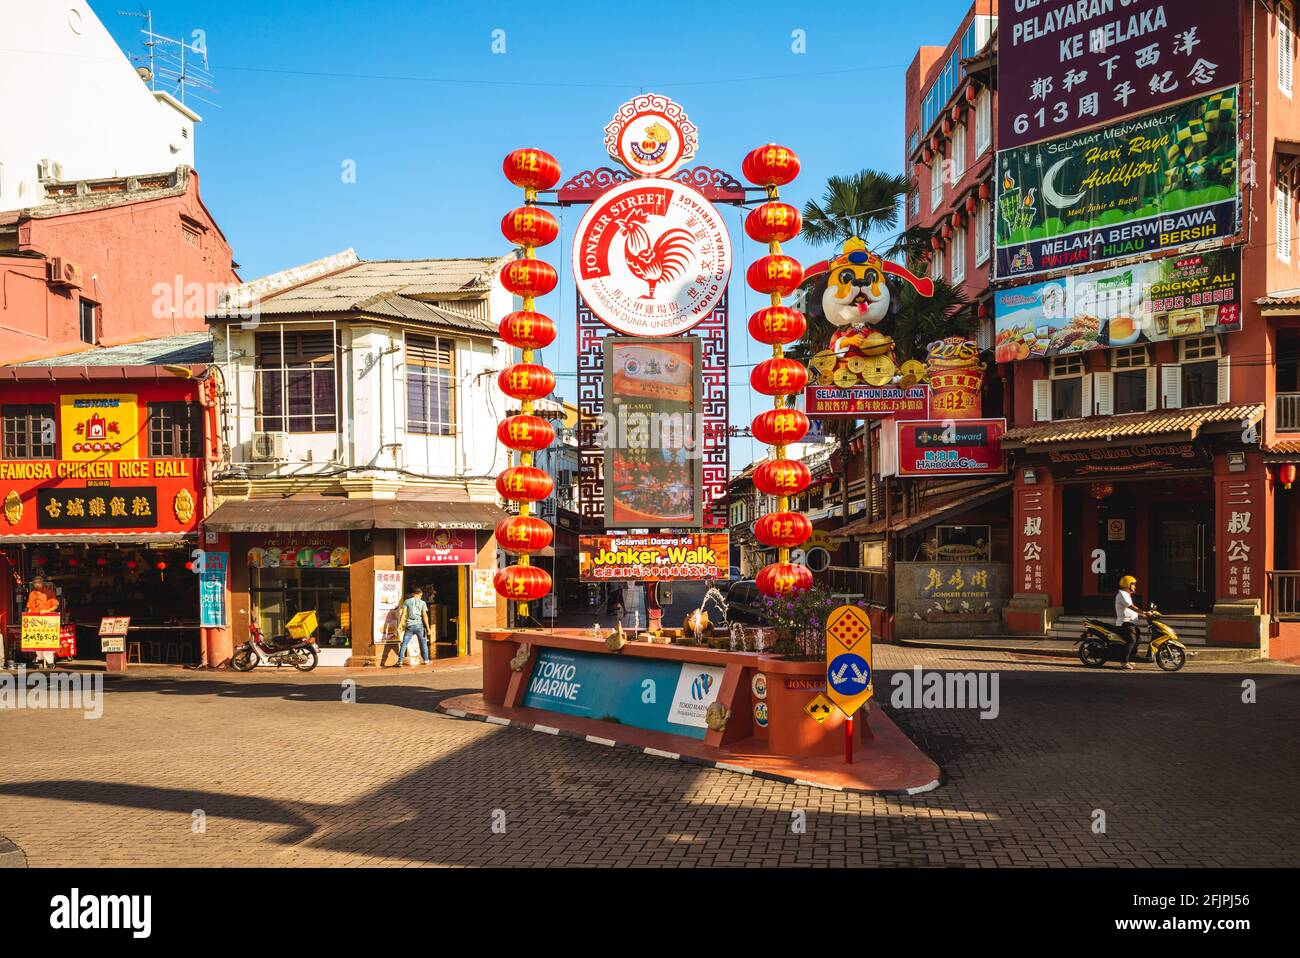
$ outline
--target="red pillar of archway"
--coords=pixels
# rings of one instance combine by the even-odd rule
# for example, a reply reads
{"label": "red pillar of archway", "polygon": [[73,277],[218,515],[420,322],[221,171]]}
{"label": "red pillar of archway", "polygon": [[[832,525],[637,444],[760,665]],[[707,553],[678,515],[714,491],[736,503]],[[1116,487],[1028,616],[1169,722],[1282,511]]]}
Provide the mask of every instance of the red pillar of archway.
{"label": "red pillar of archway", "polygon": [[1002,613],[1008,631],[1033,634],[1044,634],[1061,611],[1063,602],[1062,565],[1061,490],[1044,467],[1018,467],[1015,478],[1012,539],[1011,588],[1014,597]]}

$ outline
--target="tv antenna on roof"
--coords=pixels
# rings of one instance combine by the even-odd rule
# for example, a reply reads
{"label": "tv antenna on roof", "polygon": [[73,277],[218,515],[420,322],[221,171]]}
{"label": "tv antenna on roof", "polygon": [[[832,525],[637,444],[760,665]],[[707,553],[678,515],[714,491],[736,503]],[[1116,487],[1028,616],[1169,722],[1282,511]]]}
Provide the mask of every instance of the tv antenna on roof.
{"label": "tv antenna on roof", "polygon": [[[161,80],[163,92],[170,92],[184,105],[188,90],[202,90],[215,94],[214,79],[209,69],[205,33],[200,30],[194,30],[189,41],[165,36],[154,32],[152,11],[145,9],[140,12],[118,11],[119,15],[143,19],[146,23],[141,32],[145,37],[143,44],[147,51],[145,55],[131,54],[131,60],[142,65],[141,76],[153,91],[158,91]],[[189,93],[196,99],[214,106],[214,102],[196,93]]]}

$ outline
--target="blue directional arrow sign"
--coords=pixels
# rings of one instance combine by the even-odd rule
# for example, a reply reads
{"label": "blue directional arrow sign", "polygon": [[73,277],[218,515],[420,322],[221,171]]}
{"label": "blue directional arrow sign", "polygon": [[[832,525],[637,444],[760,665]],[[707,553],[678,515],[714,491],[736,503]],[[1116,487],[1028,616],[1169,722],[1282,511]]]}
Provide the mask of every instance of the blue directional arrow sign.
{"label": "blue directional arrow sign", "polygon": [[857,654],[845,653],[833,659],[828,667],[828,683],[835,692],[846,697],[851,697],[865,692],[870,683],[871,669],[866,660]]}
{"label": "blue directional arrow sign", "polygon": [[828,616],[826,632],[827,695],[846,716],[851,716],[872,696],[871,645],[871,624],[866,610],[856,606],[846,605],[837,608]]}

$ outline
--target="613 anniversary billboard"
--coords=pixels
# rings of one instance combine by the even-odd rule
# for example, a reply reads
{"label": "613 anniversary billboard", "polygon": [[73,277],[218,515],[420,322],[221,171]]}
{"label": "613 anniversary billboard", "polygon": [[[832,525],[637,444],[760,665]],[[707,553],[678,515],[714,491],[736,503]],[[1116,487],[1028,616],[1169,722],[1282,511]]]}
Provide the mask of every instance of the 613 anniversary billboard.
{"label": "613 anniversary billboard", "polygon": [[998,153],[997,167],[996,274],[999,278],[1015,277],[1168,250],[1189,243],[1227,238],[1237,231],[1240,219],[1237,90],[1231,88],[1091,131]]}

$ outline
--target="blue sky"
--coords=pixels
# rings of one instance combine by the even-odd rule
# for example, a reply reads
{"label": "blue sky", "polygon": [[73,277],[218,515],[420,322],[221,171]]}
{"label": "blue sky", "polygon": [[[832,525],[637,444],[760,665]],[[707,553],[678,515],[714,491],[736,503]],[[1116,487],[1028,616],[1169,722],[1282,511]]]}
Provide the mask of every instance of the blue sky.
{"label": "blue sky", "polygon": [[[802,174],[782,195],[796,206],[819,194],[827,177],[862,169],[903,170],[903,76],[918,46],[946,44],[971,0],[835,3],[536,3],[342,2],[338,0],[144,0],[153,9],[156,31],[177,38],[202,29],[216,83],[215,106],[189,101],[205,119],[196,136],[203,193],[249,279],[353,246],[364,259],[495,255],[507,251],[498,222],[520,197],[501,175],[501,158],[516,146],[537,146],[555,154],[568,174],[612,162],[602,153],[603,128],[622,101],[641,91],[663,92],[681,103],[701,131],[697,163],[739,172],[740,160],[750,148],[773,140],[793,148],[802,158]],[[745,423],[761,397],[751,398],[746,369],[764,348],[749,342],[744,323],[759,299],[744,288],[739,212],[727,215],[738,257],[732,287],[733,423]],[[559,392],[573,398],[573,295],[566,254],[579,210],[565,214],[565,237],[545,251],[561,271],[561,290],[540,302],[564,332],[546,360],[562,373]],[[141,53],[138,19],[117,16],[137,0],[91,0],[95,10],[126,52]],[[823,257],[794,243],[788,251],[806,263]],[[506,54],[492,53],[493,30],[505,30]],[[355,161],[356,183],[343,183],[343,163]],[[804,31],[806,53],[792,51],[795,30]],[[733,450],[733,469],[745,465],[748,450]]]}

